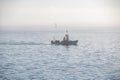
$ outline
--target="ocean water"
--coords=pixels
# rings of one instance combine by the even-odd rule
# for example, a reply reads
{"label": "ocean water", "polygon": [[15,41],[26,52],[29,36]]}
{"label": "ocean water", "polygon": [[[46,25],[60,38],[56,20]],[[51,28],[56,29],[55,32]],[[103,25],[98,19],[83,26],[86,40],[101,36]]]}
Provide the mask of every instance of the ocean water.
{"label": "ocean water", "polygon": [[79,42],[77,46],[72,46],[52,45],[50,44],[50,40],[54,38],[63,40],[62,39],[64,35],[64,32],[45,31],[41,31],[39,32],[0,32],[0,80],[120,80],[120,32],[112,31],[108,32],[96,31],[73,31],[69,32],[70,39],[75,40],[79,40]]}

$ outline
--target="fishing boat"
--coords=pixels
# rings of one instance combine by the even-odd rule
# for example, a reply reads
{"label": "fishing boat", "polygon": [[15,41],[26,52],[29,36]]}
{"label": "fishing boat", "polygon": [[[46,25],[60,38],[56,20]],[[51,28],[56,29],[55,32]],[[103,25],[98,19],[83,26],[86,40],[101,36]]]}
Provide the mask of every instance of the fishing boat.
{"label": "fishing boat", "polygon": [[[51,40],[51,44],[58,45],[77,45],[78,41],[79,40],[69,40],[69,36],[70,35],[66,34],[62,41],[58,40]],[[67,31],[66,30],[66,32],[67,32]]]}
{"label": "fishing boat", "polygon": [[65,41],[61,41],[57,40],[53,41],[52,39],[51,44],[58,45],[77,45],[78,41],[79,40],[77,40],[71,41],[73,40]]}

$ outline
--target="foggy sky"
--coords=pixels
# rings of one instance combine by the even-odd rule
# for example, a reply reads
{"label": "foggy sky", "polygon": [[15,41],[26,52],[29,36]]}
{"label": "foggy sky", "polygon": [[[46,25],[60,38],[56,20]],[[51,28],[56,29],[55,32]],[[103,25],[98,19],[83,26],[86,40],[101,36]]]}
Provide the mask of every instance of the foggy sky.
{"label": "foggy sky", "polygon": [[73,28],[74,27],[78,28],[85,27],[112,27],[119,26],[120,16],[120,1],[118,0],[0,0],[0,23],[1,29],[29,29],[27,28],[34,29],[41,29],[46,28],[50,29],[55,23],[59,25],[58,26],[63,28],[66,26]]}

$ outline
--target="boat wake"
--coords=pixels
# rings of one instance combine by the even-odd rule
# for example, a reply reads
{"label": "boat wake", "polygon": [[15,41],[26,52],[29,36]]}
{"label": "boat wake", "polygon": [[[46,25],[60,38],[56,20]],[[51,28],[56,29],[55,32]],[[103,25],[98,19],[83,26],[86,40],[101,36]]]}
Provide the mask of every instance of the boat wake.
{"label": "boat wake", "polygon": [[51,45],[46,43],[41,43],[29,42],[2,42],[4,43],[0,43],[0,45]]}

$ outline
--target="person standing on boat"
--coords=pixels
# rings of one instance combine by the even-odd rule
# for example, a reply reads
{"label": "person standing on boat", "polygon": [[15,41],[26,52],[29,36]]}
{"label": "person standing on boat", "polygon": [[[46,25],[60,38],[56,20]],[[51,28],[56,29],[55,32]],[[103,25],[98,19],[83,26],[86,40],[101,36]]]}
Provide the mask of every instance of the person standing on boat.
{"label": "person standing on boat", "polygon": [[67,34],[64,36],[66,37],[66,41],[69,41],[69,35]]}
{"label": "person standing on boat", "polygon": [[69,37],[67,29],[66,32],[65,38],[67,38],[64,40],[69,41]]}
{"label": "person standing on boat", "polygon": [[63,41],[69,41],[69,37],[68,32],[66,29],[66,33],[63,39]]}

